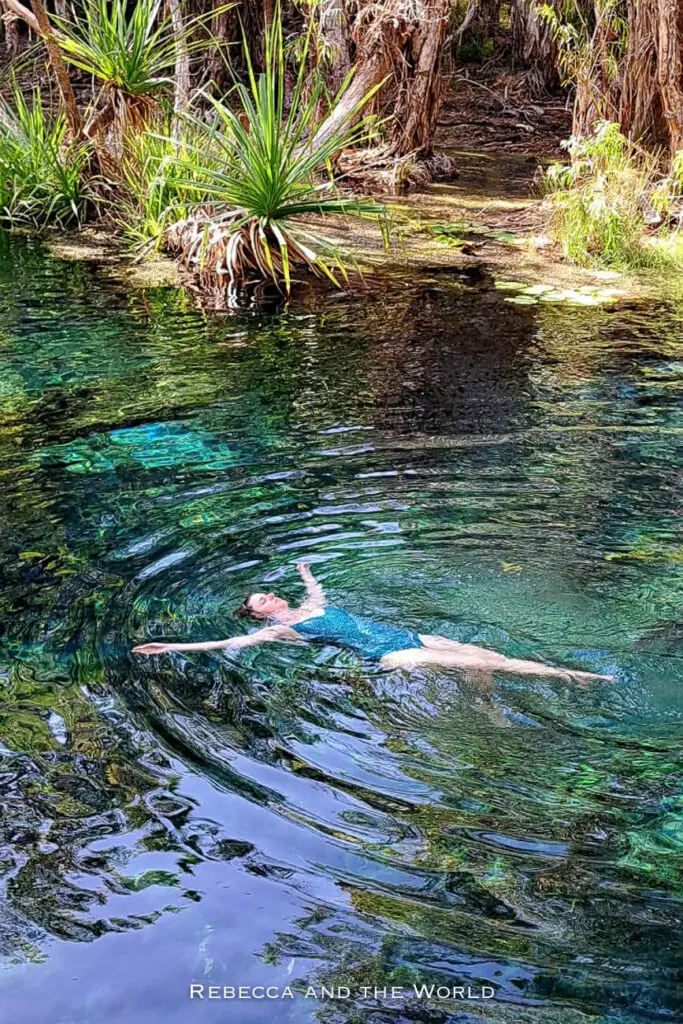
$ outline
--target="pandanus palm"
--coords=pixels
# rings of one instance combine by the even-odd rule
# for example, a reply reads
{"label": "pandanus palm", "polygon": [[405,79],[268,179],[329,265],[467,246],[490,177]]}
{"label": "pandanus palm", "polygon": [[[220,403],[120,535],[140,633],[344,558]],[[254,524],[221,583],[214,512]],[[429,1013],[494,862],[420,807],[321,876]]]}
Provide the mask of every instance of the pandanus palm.
{"label": "pandanus palm", "polygon": [[[201,192],[204,200],[191,215],[167,228],[166,245],[189,264],[207,271],[229,274],[231,284],[237,288],[250,277],[270,279],[290,291],[292,265],[303,265],[337,283],[334,267],[346,276],[338,247],[307,225],[305,215],[385,218],[385,208],[379,203],[340,194],[331,177],[332,160],[340,151],[358,143],[369,131],[369,119],[358,117],[375,90],[364,95],[328,133],[316,118],[326,96],[324,84],[318,79],[311,85],[306,80],[308,45],[300,52],[296,81],[286,110],[287,85],[281,22],[277,15],[266,33],[264,71],[257,76],[245,45],[247,83],[236,82],[230,105],[210,97],[215,119],[209,124],[195,117],[188,118],[196,134],[196,142],[178,152],[174,159],[185,174],[188,185]],[[329,118],[340,102],[351,81],[350,75],[330,105]]]}
{"label": "pandanus palm", "polygon": [[198,25],[209,16],[193,17],[181,28],[162,12],[163,0],[138,0],[131,4],[123,0],[81,0],[78,10],[72,8],[69,18],[55,18],[59,28],[58,41],[66,62],[93,77],[101,88],[86,129],[96,143],[109,133],[113,154],[120,155],[126,130],[147,125],[158,108],[159,97],[173,86],[173,74],[179,51],[187,53],[207,44],[203,40],[192,37]]}

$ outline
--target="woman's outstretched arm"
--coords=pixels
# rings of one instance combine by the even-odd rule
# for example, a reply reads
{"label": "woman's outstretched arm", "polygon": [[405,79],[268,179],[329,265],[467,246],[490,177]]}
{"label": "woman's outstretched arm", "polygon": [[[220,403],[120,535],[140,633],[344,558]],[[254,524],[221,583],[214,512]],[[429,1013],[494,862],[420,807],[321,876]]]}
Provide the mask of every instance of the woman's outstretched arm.
{"label": "woman's outstretched arm", "polygon": [[176,643],[154,642],[137,646],[132,649],[133,654],[153,655],[177,651],[207,651],[223,649],[235,650],[270,642],[298,642],[302,639],[295,631],[284,625],[276,625],[258,630],[253,633],[233,637],[223,640],[192,643]]}
{"label": "woman's outstretched arm", "polygon": [[327,602],[325,594],[322,585],[316,580],[311,572],[309,563],[303,562],[299,562],[296,567],[306,588],[307,597],[304,604],[313,607],[324,607]]}

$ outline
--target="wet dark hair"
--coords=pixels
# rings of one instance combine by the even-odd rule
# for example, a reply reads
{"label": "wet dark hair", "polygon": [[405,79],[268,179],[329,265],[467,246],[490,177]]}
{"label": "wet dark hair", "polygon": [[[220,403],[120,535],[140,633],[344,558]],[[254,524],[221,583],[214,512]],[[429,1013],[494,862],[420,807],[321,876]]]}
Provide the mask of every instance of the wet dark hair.
{"label": "wet dark hair", "polygon": [[253,594],[248,594],[240,606],[233,611],[233,616],[241,618],[250,618],[255,617],[252,609],[249,603]]}

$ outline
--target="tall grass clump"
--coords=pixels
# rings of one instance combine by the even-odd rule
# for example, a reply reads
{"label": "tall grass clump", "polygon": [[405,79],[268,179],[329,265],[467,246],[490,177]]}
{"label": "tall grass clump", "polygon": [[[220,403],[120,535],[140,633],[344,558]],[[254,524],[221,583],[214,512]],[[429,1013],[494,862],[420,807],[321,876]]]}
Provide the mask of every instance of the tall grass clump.
{"label": "tall grass clump", "polygon": [[[166,126],[167,134],[157,134],[150,132],[133,132],[126,138],[125,153],[121,168],[121,186],[115,199],[115,218],[125,240],[142,254],[159,247],[170,225],[191,215],[198,205],[208,200],[203,188],[206,167],[218,171],[222,166],[220,150],[205,148],[204,132],[199,133],[191,123],[184,119],[180,132],[172,135],[170,121]],[[202,164],[196,171],[192,155],[202,150]]]}
{"label": "tall grass clump", "polygon": [[[370,92],[343,117],[319,123],[317,117],[327,92],[320,77],[307,82],[309,36],[299,54],[296,78],[287,109],[284,101],[289,92],[285,68],[281,22],[276,16],[265,36],[264,72],[256,74],[245,43],[247,83],[236,82],[228,103],[210,97],[214,115],[210,124],[190,115],[187,119],[197,138],[173,159],[180,170],[180,180],[203,194],[203,205],[166,230],[166,246],[192,267],[229,276],[231,286],[239,288],[248,278],[269,279],[290,291],[292,267],[303,266],[338,283],[335,270],[345,277],[344,260],[337,246],[307,222],[307,217],[345,216],[382,218],[386,209],[376,202],[339,194],[332,178],[332,163],[337,153],[367,137],[370,121],[358,115],[375,90]],[[333,117],[351,77],[329,104],[327,117]]]}
{"label": "tall grass clump", "polygon": [[567,258],[580,265],[604,265],[619,269],[634,269],[661,263],[661,254],[647,240],[654,219],[648,197],[655,186],[657,171],[655,158],[635,151],[615,122],[597,122],[590,137],[570,140],[568,147],[572,162],[568,166],[554,165],[547,171],[545,183],[551,214],[551,226]]}
{"label": "tall grass clump", "polygon": [[61,114],[53,115],[47,112],[41,91],[36,87],[27,99],[16,84],[9,99],[0,99],[0,220],[11,226],[23,224],[40,229],[51,226],[65,227],[82,224],[87,208],[94,196],[88,175],[89,151],[86,145],[68,142],[66,120]]}

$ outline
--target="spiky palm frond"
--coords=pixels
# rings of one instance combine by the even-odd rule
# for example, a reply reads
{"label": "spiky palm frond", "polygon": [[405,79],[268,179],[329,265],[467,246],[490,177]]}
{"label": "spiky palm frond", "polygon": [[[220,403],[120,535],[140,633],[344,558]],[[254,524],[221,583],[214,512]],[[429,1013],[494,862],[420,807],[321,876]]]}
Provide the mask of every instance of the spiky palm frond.
{"label": "spiky palm frond", "polygon": [[156,95],[162,87],[170,84],[179,40],[191,49],[203,44],[189,38],[204,17],[190,19],[184,27],[180,40],[174,33],[171,17],[162,14],[162,0],[137,0],[132,5],[123,0],[81,0],[78,10],[73,7],[69,19],[55,18],[60,30],[59,44],[68,63],[92,76],[104,87],[118,90],[130,98]]}
{"label": "spiky palm frond", "polygon": [[80,0],[78,9],[72,7],[69,19],[54,17],[60,31],[57,40],[67,63],[92,76],[100,86],[100,91],[86,118],[86,132],[93,141],[102,166],[109,166],[109,172],[118,175],[118,164],[123,155],[123,138],[133,130],[142,131],[161,115],[159,101],[171,89],[175,64],[180,50],[188,56],[210,45],[206,39],[196,35],[196,29],[219,12],[234,5],[231,1],[217,10],[189,18],[181,28],[174,24],[173,17],[164,13],[163,0],[138,0],[131,4],[124,0]]}

